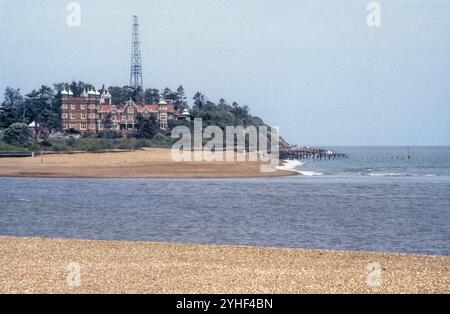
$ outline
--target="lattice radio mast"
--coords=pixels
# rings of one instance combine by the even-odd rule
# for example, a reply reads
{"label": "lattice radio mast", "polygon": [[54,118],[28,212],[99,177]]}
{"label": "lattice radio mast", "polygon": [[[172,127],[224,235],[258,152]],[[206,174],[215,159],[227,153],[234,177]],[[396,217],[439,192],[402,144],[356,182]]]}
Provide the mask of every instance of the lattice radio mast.
{"label": "lattice radio mast", "polygon": [[141,53],[139,37],[139,27],[137,15],[133,15],[132,39],[132,46],[131,65],[130,82],[130,86],[137,90],[143,91],[142,69],[141,58]]}

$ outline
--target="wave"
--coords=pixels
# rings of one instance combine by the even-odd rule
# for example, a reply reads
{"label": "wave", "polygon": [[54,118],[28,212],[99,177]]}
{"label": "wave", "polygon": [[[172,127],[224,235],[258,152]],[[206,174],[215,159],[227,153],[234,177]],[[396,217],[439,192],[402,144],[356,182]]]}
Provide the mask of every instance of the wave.
{"label": "wave", "polygon": [[299,173],[305,176],[320,176],[323,174],[321,173],[320,173],[312,171],[296,171]]}
{"label": "wave", "polygon": [[[348,167],[344,169],[336,169],[324,171],[326,175],[343,175],[358,176],[385,177],[434,177],[439,176],[436,174],[424,174],[412,173],[389,171],[378,169],[379,172],[373,172],[373,168],[364,168],[358,167],[353,169]],[[323,173],[308,170],[304,170],[299,167],[306,165],[303,161],[295,160],[282,160],[282,165],[277,167],[277,169],[288,171],[292,171],[304,176],[320,176],[324,175]]]}
{"label": "wave", "polygon": [[312,171],[298,170],[296,168],[301,166],[305,164],[304,163],[298,160],[283,160],[283,165],[281,166],[277,166],[277,169],[288,171],[293,171],[305,176],[319,176],[323,174]]}
{"label": "wave", "polygon": [[403,177],[419,177],[423,176],[428,177],[433,177],[437,175],[431,174],[420,174],[402,173],[369,173],[366,175],[371,176],[384,176]]}
{"label": "wave", "polygon": [[280,170],[293,171],[299,172],[294,168],[304,165],[304,163],[300,161],[296,160],[282,160],[283,165],[275,167]]}

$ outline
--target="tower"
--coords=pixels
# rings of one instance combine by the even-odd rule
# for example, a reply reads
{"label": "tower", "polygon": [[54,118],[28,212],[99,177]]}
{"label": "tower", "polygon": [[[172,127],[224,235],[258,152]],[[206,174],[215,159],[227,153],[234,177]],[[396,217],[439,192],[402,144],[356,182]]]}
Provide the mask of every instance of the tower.
{"label": "tower", "polygon": [[141,60],[141,53],[139,37],[139,28],[138,19],[136,15],[133,16],[132,35],[132,44],[131,65],[130,82],[130,86],[137,90],[143,91],[142,69]]}

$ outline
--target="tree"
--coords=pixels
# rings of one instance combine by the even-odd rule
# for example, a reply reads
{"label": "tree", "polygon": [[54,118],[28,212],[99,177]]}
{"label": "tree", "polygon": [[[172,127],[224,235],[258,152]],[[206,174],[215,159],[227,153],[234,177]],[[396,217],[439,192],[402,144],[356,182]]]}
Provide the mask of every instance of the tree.
{"label": "tree", "polygon": [[158,126],[155,118],[152,114],[148,117],[144,117],[141,113],[139,113],[136,118],[138,123],[138,129],[135,135],[139,138],[145,138],[150,139],[154,137],[158,131]]}
{"label": "tree", "polygon": [[219,101],[219,103],[217,105],[218,110],[224,110],[222,111],[230,110],[230,106],[227,103],[225,99],[221,98]]}
{"label": "tree", "polygon": [[15,145],[26,146],[30,144],[31,137],[31,133],[27,125],[28,124],[20,123],[14,123],[4,130],[3,141],[8,144]]}
{"label": "tree", "polygon": [[241,106],[235,102],[233,102],[231,112],[234,114],[235,118],[235,125],[243,125],[245,124],[245,120],[249,117],[249,110],[248,106]]}
{"label": "tree", "polygon": [[81,81],[77,82],[73,81],[69,86],[70,90],[72,91],[74,96],[77,97],[81,96],[82,93],[86,90],[94,89],[94,87],[92,84],[83,82]]}
{"label": "tree", "polygon": [[108,113],[102,116],[102,123],[105,130],[109,130],[113,128],[114,124],[113,125],[112,117],[111,113]]}
{"label": "tree", "polygon": [[160,99],[159,91],[158,89],[148,88],[150,89],[146,89],[145,94],[144,92],[145,103],[152,104],[158,103]]}
{"label": "tree", "polygon": [[186,99],[185,92],[183,86],[180,85],[177,89],[176,94],[176,99],[174,103],[176,107],[176,109],[180,109],[182,110],[188,107],[188,105]]}
{"label": "tree", "polygon": [[57,83],[54,83],[53,86],[56,93],[57,94],[61,93],[64,89],[65,90],[67,91],[70,86],[70,84],[65,82],[61,82]]}
{"label": "tree", "polygon": [[202,107],[206,104],[207,100],[205,96],[199,92],[198,92],[194,95],[193,100],[194,98],[194,107],[199,108],[197,109],[202,109]]}
{"label": "tree", "polygon": [[175,103],[177,101],[178,97],[177,93],[172,91],[171,89],[166,87],[163,92],[163,96],[165,100],[169,101],[171,103]]}
{"label": "tree", "polygon": [[120,104],[125,102],[129,100],[129,98],[126,92],[122,87],[116,86],[110,86],[108,89],[112,99],[112,104]]}
{"label": "tree", "polygon": [[26,97],[23,115],[28,123],[32,121],[39,122],[40,126],[45,127],[51,129],[59,129],[61,124],[60,116],[61,98],[59,97],[55,98],[53,89],[47,86],[42,85],[38,91],[34,90],[30,93],[26,95]]}
{"label": "tree", "polygon": [[24,102],[23,97],[20,92],[20,89],[16,89],[7,87],[4,94],[4,100],[1,104],[0,119],[0,128],[5,128],[9,126],[13,123],[21,120],[20,116],[20,112]]}
{"label": "tree", "polygon": [[130,100],[130,99],[137,103],[142,103],[143,99],[142,91],[140,89],[136,89],[130,86],[119,87],[117,86],[110,86],[108,89],[111,95],[113,105],[114,104],[121,104],[126,102]]}
{"label": "tree", "polygon": [[132,100],[136,103],[142,103],[144,99],[142,90],[140,87],[136,88],[129,86],[125,86],[123,87],[126,92],[127,95],[129,96],[127,101],[131,99]]}

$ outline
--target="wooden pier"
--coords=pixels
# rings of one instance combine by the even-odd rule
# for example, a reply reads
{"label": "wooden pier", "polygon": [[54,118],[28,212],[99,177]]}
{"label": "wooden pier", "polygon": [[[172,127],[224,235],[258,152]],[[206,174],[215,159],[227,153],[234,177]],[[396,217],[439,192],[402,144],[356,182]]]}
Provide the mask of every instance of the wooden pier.
{"label": "wooden pier", "polygon": [[345,153],[340,153],[325,149],[305,147],[290,147],[288,148],[281,148],[279,154],[279,158],[283,160],[289,160],[312,159],[327,160],[336,159],[347,159],[348,157]]}

